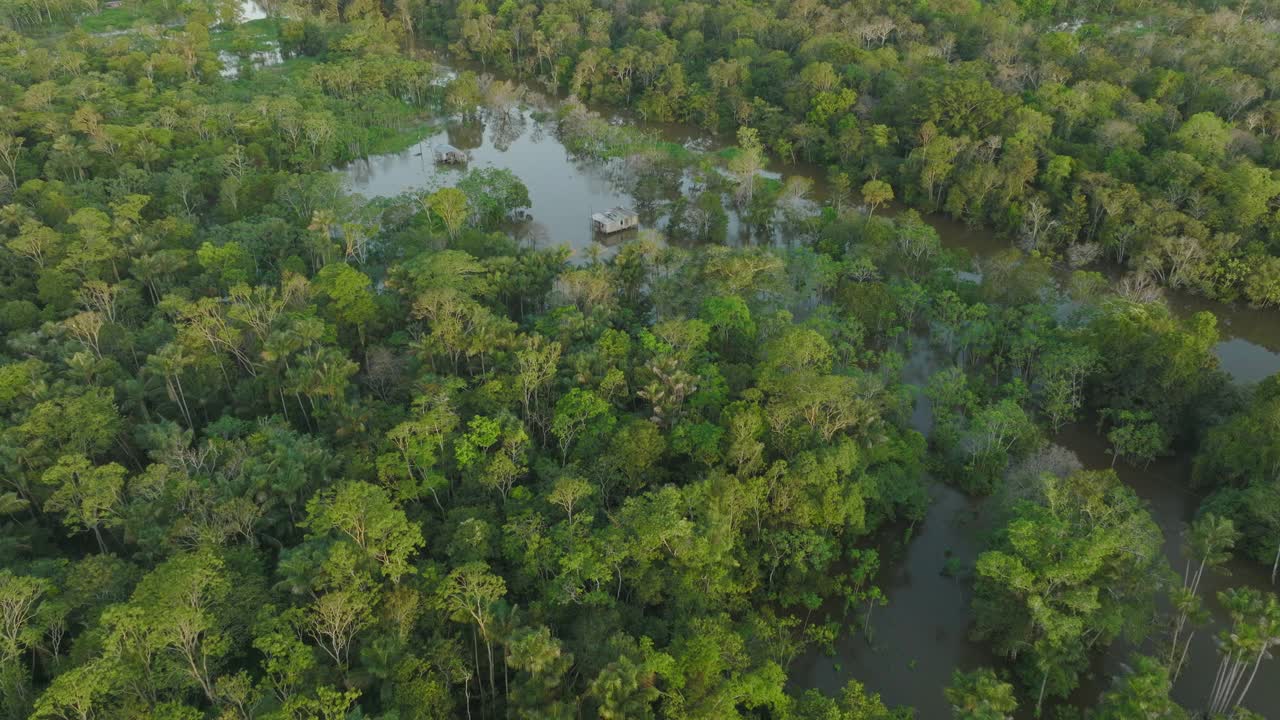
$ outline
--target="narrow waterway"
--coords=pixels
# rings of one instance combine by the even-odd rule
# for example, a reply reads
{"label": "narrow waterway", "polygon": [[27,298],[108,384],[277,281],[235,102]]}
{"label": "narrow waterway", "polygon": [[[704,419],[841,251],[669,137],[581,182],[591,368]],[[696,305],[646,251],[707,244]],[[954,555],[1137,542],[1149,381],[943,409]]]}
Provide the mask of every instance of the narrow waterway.
{"label": "narrow waterway", "polygon": [[[912,704],[926,720],[950,716],[942,691],[954,670],[999,664],[982,646],[970,640],[968,577],[992,521],[983,504],[941,484],[931,488],[933,502],[925,519],[912,529],[912,541],[895,557],[886,557],[879,583],[889,598],[889,606],[876,610],[871,642],[858,633],[838,639],[835,658],[814,651],[798,659],[791,669],[793,683],[836,693],[848,679],[857,678],[891,704]],[[422,191],[454,183],[466,169],[434,164],[431,148],[444,142],[469,152],[469,168],[492,167],[510,170],[529,187],[532,219],[518,230],[526,240],[543,246],[567,244],[582,258],[597,240],[589,225],[589,214],[621,204],[641,208],[643,225],[661,229],[663,213],[651,190],[637,191],[624,160],[599,162],[577,159],[558,141],[553,113],[558,101],[526,88],[522,103],[469,122],[446,122],[440,131],[407,150],[356,162],[341,170],[349,190],[370,197]],[[1184,294],[1170,293],[1170,306],[1182,317],[1206,309],[1218,316],[1222,340],[1215,349],[1222,366],[1237,382],[1252,383],[1280,371],[1280,313],[1233,307]],[[1117,467],[1118,473],[1147,503],[1163,531],[1171,564],[1181,569],[1180,531],[1193,514],[1198,500],[1187,490],[1188,456],[1163,459],[1144,469]],[[1189,661],[1175,689],[1175,697],[1190,708],[1202,705],[1218,661],[1212,638],[1221,625],[1199,630]],[[980,259],[1008,247],[1008,242],[943,218],[929,217],[947,247],[965,249]],[[1105,445],[1090,427],[1066,428],[1054,441],[1072,451],[1087,470],[1111,466]],[[1235,561],[1228,566],[1231,576],[1215,575],[1206,580],[1202,591],[1220,624],[1222,613],[1213,594],[1226,587],[1245,584],[1267,587],[1266,573],[1256,564]],[[1071,700],[1078,705],[1091,705],[1133,649],[1119,642],[1098,664]],[[613,122],[629,122],[668,141],[701,151],[718,145],[702,132],[676,126],[647,124],[615,115]],[[1264,665],[1247,703],[1257,711],[1280,708],[1280,661]],[[905,371],[906,381],[921,388],[936,365],[925,343],[919,341]],[[774,167],[773,176],[802,174],[812,182],[812,197],[821,198],[823,183],[819,168]],[[758,241],[729,206],[730,243]],[[916,408],[916,423],[926,432],[929,412],[922,398]],[[659,196],[682,192],[689,181],[686,177],[658,192]]]}
{"label": "narrow waterway", "polygon": [[[931,503],[923,521],[908,526],[898,538],[887,530],[881,546],[883,567],[876,581],[889,600],[886,606],[875,609],[869,632],[846,632],[837,640],[834,657],[813,647],[790,666],[790,682],[798,689],[813,687],[836,696],[848,681],[856,679],[891,705],[911,705],[921,718],[945,718],[951,715],[942,690],[956,668],[996,667],[1001,663],[982,644],[970,641],[971,570],[993,522],[986,504],[947,485],[929,480]],[[927,436],[933,428],[932,404],[922,391],[930,376],[944,367],[944,359],[922,338],[915,338],[902,373],[903,381],[916,389],[911,422],[912,427]]]}
{"label": "narrow waterway", "polygon": [[[972,623],[970,612],[972,569],[997,521],[994,500],[972,498],[949,486],[937,482],[930,487],[932,503],[923,521],[909,528],[910,542],[904,547],[891,536],[884,545],[884,566],[876,581],[890,600],[887,606],[876,610],[869,637],[861,632],[847,632],[837,641],[834,657],[813,647],[791,665],[791,683],[798,688],[815,687],[836,695],[850,679],[858,679],[890,705],[911,705],[922,719],[951,717],[943,691],[954,670],[1006,666],[982,644],[971,639]],[[1180,574],[1185,566],[1180,530],[1193,518],[1199,499],[1189,492],[1190,457],[1184,454],[1159,459],[1144,469],[1117,463],[1116,474],[1142,498],[1164,535],[1164,550],[1171,567]],[[1218,571],[1205,576],[1200,592],[1213,616],[1210,624],[1197,629],[1188,658],[1172,695],[1188,709],[1205,705],[1219,661],[1214,638],[1225,626],[1225,614],[1215,597],[1218,591],[1239,586],[1270,588],[1269,573],[1261,565],[1235,558]],[[1134,651],[1155,652],[1151,639],[1138,648],[1120,639],[1098,658],[1067,703],[1082,708],[1093,707],[1114,676],[1121,675]],[[1079,423],[1066,427],[1050,441],[1068,452],[1053,464],[1093,470],[1112,467],[1107,444],[1090,425]],[[946,363],[922,338],[916,338],[903,370],[903,380],[917,390],[911,425],[926,435],[931,430],[932,410],[922,390],[929,377]],[[1280,663],[1263,664],[1245,705],[1269,718],[1269,709],[1280,708]],[[1025,705],[1016,717],[1031,720],[1033,710]]]}
{"label": "narrow waterway", "polygon": [[[1246,559],[1234,558],[1216,572],[1207,573],[1199,591],[1213,616],[1210,624],[1197,630],[1186,664],[1174,688],[1173,697],[1187,708],[1203,707],[1206,703],[1220,659],[1216,649],[1215,636],[1226,627],[1225,613],[1216,598],[1217,592],[1233,587],[1247,586],[1276,591],[1270,582],[1269,570]],[[1146,468],[1138,468],[1119,463],[1115,468],[1119,476],[1146,502],[1153,517],[1164,533],[1166,557],[1180,578],[1186,562],[1182,549],[1181,531],[1193,518],[1200,499],[1186,489],[1190,483],[1190,458],[1186,453],[1159,459]],[[1111,460],[1105,441],[1089,426],[1074,425],[1061,432],[1055,442],[1073,450],[1087,469],[1109,468]],[[1273,661],[1263,665],[1247,697],[1246,706],[1266,717],[1276,717],[1280,710],[1280,663]],[[1099,665],[1099,675],[1078,690],[1074,699],[1081,703],[1092,703],[1107,686],[1109,676],[1120,673],[1124,663],[1136,648],[1124,642],[1117,642]]]}

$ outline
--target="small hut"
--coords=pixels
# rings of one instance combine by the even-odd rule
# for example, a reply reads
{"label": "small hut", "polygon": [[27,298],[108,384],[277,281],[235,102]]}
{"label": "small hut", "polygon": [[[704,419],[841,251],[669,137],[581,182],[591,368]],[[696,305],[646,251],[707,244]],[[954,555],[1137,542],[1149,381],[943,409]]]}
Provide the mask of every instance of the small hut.
{"label": "small hut", "polygon": [[434,161],[438,163],[455,164],[467,163],[468,159],[467,155],[464,151],[447,144],[440,144],[433,148]]}
{"label": "small hut", "polygon": [[639,223],[638,215],[630,208],[616,207],[603,213],[596,213],[591,216],[592,224],[595,231],[604,234],[610,234],[637,227]]}

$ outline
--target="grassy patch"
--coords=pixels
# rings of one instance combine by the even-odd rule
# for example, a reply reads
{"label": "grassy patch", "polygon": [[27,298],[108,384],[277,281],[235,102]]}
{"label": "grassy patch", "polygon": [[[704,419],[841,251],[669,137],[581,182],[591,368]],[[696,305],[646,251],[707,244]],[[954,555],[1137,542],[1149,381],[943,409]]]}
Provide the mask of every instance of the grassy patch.
{"label": "grassy patch", "polygon": [[126,4],[119,8],[105,9],[96,14],[80,16],[77,20],[77,25],[84,30],[91,34],[129,28],[139,21],[151,19],[149,14],[142,8],[132,4]]}
{"label": "grassy patch", "polygon": [[741,153],[741,149],[736,146],[727,146],[716,151],[711,155],[727,163]]}
{"label": "grassy patch", "polygon": [[268,50],[278,45],[280,26],[278,19],[266,18],[246,22],[233,29],[219,31],[211,35],[210,44],[213,49],[233,53],[240,49],[252,52]]}
{"label": "grassy patch", "polygon": [[439,131],[439,126],[430,122],[423,121],[405,129],[398,131],[388,128],[373,139],[366,152],[370,155],[377,155],[402,152]]}
{"label": "grassy patch", "polygon": [[[363,137],[359,145],[367,156],[400,152],[439,131],[439,126],[430,122],[421,109],[384,97],[376,107],[376,112],[369,113],[366,126],[355,128]],[[307,95],[298,93],[300,86],[320,60],[309,57],[288,58],[279,64],[256,69],[242,77],[230,79],[221,86],[220,95],[229,102],[248,102],[257,96],[294,95],[306,102]],[[335,115],[351,119],[361,116],[375,108],[372,100],[346,101],[325,98],[323,102]]]}
{"label": "grassy patch", "polygon": [[224,92],[233,100],[242,101],[251,100],[254,96],[280,94],[294,94],[298,83],[308,76],[312,67],[320,63],[317,59],[309,57],[287,58],[281,63],[256,69],[245,77],[231,79],[226,83]]}
{"label": "grassy patch", "polygon": [[674,142],[654,139],[648,135],[637,133],[637,136],[621,144],[610,149],[609,156],[624,157],[640,152],[655,151],[681,163],[688,164],[694,162],[700,154]]}

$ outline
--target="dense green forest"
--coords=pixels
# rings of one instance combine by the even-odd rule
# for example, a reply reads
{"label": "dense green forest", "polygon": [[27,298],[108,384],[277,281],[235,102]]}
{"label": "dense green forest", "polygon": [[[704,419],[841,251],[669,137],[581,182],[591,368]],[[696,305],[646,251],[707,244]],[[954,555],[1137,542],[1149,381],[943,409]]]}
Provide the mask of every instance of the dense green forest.
{"label": "dense green forest", "polygon": [[583,98],[632,106],[644,117],[689,122],[720,130],[750,125],[776,157],[830,165],[855,183],[886,178],[911,204],[1000,229],[1024,248],[1082,266],[1103,259],[1135,269],[1154,282],[1257,305],[1280,305],[1280,219],[1276,214],[1280,163],[1280,37],[1273,3],[1233,2],[948,2],[627,2],[624,9],[581,1],[428,3],[413,18],[418,27],[446,37],[455,51],[504,72],[538,76]]}
{"label": "dense green forest", "polygon": [[[1260,306],[1280,305],[1280,8],[1270,3],[684,2],[336,2],[267,7],[270,17],[243,23],[239,3],[0,1],[0,409],[0,711],[6,719],[719,718],[891,720],[916,716],[855,679],[833,694],[809,686],[790,670],[803,653],[834,655],[839,638],[874,639],[883,573],[925,518],[936,482],[983,500],[996,519],[975,562],[946,570],[972,591],[970,632],[993,661],[917,687],[965,720],[1251,718],[1280,636],[1280,601],[1263,582],[1209,592],[1203,582],[1240,558],[1275,581],[1280,559],[1280,378],[1238,387],[1218,368],[1215,315],[1178,316],[1159,298],[1162,286]],[[565,147],[589,160],[645,158],[635,184],[692,171],[700,180],[656,228],[592,253],[518,240],[511,230],[530,204],[528,185],[503,168],[468,167],[453,185],[371,201],[347,193],[335,165],[412,146],[437,127],[500,111],[521,81],[577,97],[553,121]],[[1164,527],[1115,469],[1195,455],[1184,492],[1205,500],[1184,528]],[[607,122],[581,102],[704,127],[735,139],[725,151],[693,152]],[[1001,234],[1012,246],[981,264],[945,246],[926,216],[937,211]],[[813,207],[787,203],[797,188],[761,172],[770,163],[820,165],[830,187]],[[729,207],[755,227],[788,226],[802,242],[732,248],[724,242]],[[1085,467],[1056,442],[1066,426],[1101,435],[1115,467]],[[1111,648],[1125,648],[1125,665],[1092,697],[1075,695]],[[1211,691],[1189,704],[1171,696],[1194,662]],[[474,71],[443,73],[426,49],[474,62]],[[907,382],[908,366],[925,352],[936,360],[923,382]],[[1164,548],[1180,532],[1175,568]],[[1216,636],[1216,656],[1192,642]]]}

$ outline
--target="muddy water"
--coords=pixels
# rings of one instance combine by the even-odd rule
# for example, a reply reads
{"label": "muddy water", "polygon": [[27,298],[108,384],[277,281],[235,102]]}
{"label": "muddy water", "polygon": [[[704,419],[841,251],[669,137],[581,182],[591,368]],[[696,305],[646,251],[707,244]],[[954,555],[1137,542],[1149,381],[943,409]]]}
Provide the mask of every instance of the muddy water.
{"label": "muddy water", "polygon": [[[1214,641],[1216,634],[1225,628],[1225,613],[1217,601],[1216,593],[1231,587],[1248,586],[1272,590],[1268,569],[1246,559],[1234,559],[1217,572],[1207,574],[1201,585],[1200,593],[1213,616],[1211,623],[1197,631],[1185,666],[1174,688],[1173,697],[1187,708],[1202,707],[1208,698],[1219,660]],[[1200,499],[1186,490],[1190,482],[1190,459],[1185,454],[1159,460],[1146,468],[1136,468],[1120,463],[1115,468],[1120,478],[1147,502],[1149,510],[1164,534],[1166,555],[1179,577],[1184,572],[1186,560],[1181,547],[1180,531],[1193,517]],[[1087,469],[1107,468],[1111,462],[1106,443],[1091,427],[1077,425],[1065,429],[1055,441],[1074,451]],[[1280,717],[1280,660],[1263,663],[1244,705],[1266,717]],[[1110,676],[1123,672],[1123,664],[1134,650],[1142,650],[1119,641],[1100,663],[1098,676],[1083,684],[1072,699],[1077,703],[1092,704],[1107,685]]]}
{"label": "muddy water", "polygon": [[[792,684],[799,689],[814,687],[835,696],[849,680],[856,679],[891,705],[909,705],[916,708],[919,718],[945,718],[951,716],[943,691],[955,669],[998,665],[999,661],[983,645],[969,641],[971,588],[968,577],[993,522],[980,500],[975,500],[949,486],[937,482],[930,487],[931,504],[923,521],[906,529],[903,538],[909,541],[903,550],[901,541],[882,542],[883,568],[876,581],[888,598],[887,606],[874,609],[869,632],[844,633],[835,644],[835,657],[813,649],[797,659],[788,670]],[[919,337],[903,369],[903,380],[918,390],[910,424],[926,436],[932,430],[932,408],[921,391],[931,375],[943,367],[943,358]]]}
{"label": "muddy water", "polygon": [[[972,568],[991,523],[987,508],[948,487],[937,485],[930,490],[934,501],[923,522],[912,528],[912,540],[898,556],[887,556],[879,583],[889,597],[889,606],[875,610],[871,643],[859,633],[839,639],[836,658],[813,652],[797,660],[790,672],[795,685],[837,692],[849,678],[857,678],[889,703],[917,706],[921,719],[946,718],[950,713],[942,693],[954,669],[998,664],[981,646],[969,640],[968,578],[951,576],[956,568]],[[529,186],[533,219],[522,233],[540,245],[570,244],[581,257],[595,242],[588,221],[590,213],[618,205],[644,205],[627,187],[617,164],[586,162],[574,158],[556,138],[553,122],[543,119],[556,101],[543,98],[530,101],[528,107],[468,124],[454,123],[405,152],[370,158],[341,170],[350,190],[369,196],[417,192],[457,181],[462,169],[436,166],[431,160],[431,147],[443,141],[470,152],[471,166],[508,168]],[[1280,313],[1236,308],[1186,295],[1172,294],[1169,304],[1181,316],[1208,309],[1217,315],[1223,341],[1215,348],[1223,366],[1239,383],[1255,382],[1280,370]],[[1145,469],[1116,468],[1146,502],[1164,532],[1170,563],[1181,569],[1179,534],[1198,502],[1187,490],[1188,457],[1166,459]],[[1189,661],[1173,694],[1188,707],[1202,706],[1218,663],[1212,637],[1219,626],[1199,630]],[[943,218],[930,217],[945,244],[983,257],[1008,247],[1008,242]],[[1117,642],[1071,700],[1075,705],[1091,706],[1133,649]],[[1111,465],[1104,445],[1091,428],[1074,427],[1055,440],[1076,453],[1086,469],[1100,469]],[[1206,579],[1202,590],[1219,623],[1223,614],[1212,594],[1237,583],[1267,587],[1266,573],[1254,563],[1231,563],[1231,578],[1216,575]],[[1280,710],[1280,661],[1273,661],[1260,672],[1246,704],[1265,715]],[[686,129],[639,124],[663,138],[699,150],[716,146],[703,135]],[[913,355],[905,371],[907,382],[921,387],[937,364],[923,348]],[[751,232],[731,216],[730,242],[752,242]],[[915,423],[927,433],[929,412],[922,399],[916,406]],[[821,170],[801,168],[814,182],[814,197],[822,197]],[[648,227],[660,227],[661,214],[650,213],[641,217]]]}
{"label": "muddy water", "polygon": [[[513,110],[500,122],[453,123],[403,152],[378,156],[353,162],[343,172],[349,189],[367,197],[396,195],[406,192],[417,192],[454,184],[470,168],[494,167],[509,170],[527,185],[532,206],[532,219],[521,231],[541,246],[568,244],[580,255],[593,243],[589,215],[620,205],[633,205],[633,198],[617,186],[607,165],[576,160],[550,131],[549,124],[536,119],[534,110]],[[466,166],[438,164],[432,160],[432,148],[445,143],[469,152],[471,160]]]}
{"label": "muddy water", "polygon": [[[661,203],[651,196],[639,197],[628,187],[630,175],[622,160],[603,163],[575,158],[555,136],[555,121],[547,119],[560,101],[530,88],[526,88],[522,105],[498,113],[486,112],[481,119],[466,123],[450,121],[441,130],[407,150],[357,161],[340,170],[350,190],[368,197],[423,191],[457,182],[465,168],[435,165],[431,158],[432,147],[444,142],[467,151],[472,159],[467,167],[495,167],[510,170],[529,187],[532,219],[517,230],[520,235],[541,246],[568,244],[579,259],[586,256],[597,242],[615,246],[620,239],[594,236],[589,223],[590,214],[619,205],[640,207],[642,226],[661,228],[665,219]],[[1170,306],[1183,317],[1202,309],[1216,313],[1223,340],[1216,349],[1223,368],[1239,382],[1254,382],[1280,371],[1280,312],[1236,307],[1181,293],[1169,293]],[[927,218],[948,247],[964,249],[980,258],[1010,247],[1007,240],[935,214]],[[644,122],[615,112],[605,116],[615,123],[629,123],[664,140],[698,151],[723,146],[722,140],[685,126]],[[772,166],[764,175],[778,180],[787,175],[800,175],[812,181],[809,202],[826,196],[823,169],[802,165]],[[727,203],[730,243],[779,242],[782,237],[761,238],[741,221],[731,203]],[[691,184],[687,176],[677,186],[666,188],[667,198]]]}
{"label": "muddy water", "polygon": [[909,705],[917,709],[919,718],[945,718],[951,716],[943,692],[955,669],[998,665],[999,661],[983,646],[969,640],[971,592],[966,569],[955,575],[949,568],[971,568],[983,546],[985,533],[990,524],[981,504],[950,487],[938,483],[931,488],[932,503],[923,522],[915,526],[905,552],[895,556],[885,553],[885,568],[876,581],[888,598],[888,606],[876,608],[871,619],[869,636],[861,632],[843,634],[836,643],[834,657],[813,650],[801,656],[789,667],[790,680],[798,688],[815,688],[836,696],[848,681],[856,679],[890,705]]}
{"label": "muddy water", "polygon": [[[888,607],[876,609],[870,638],[859,632],[845,633],[836,644],[834,657],[812,648],[791,665],[791,681],[796,688],[815,688],[836,695],[849,680],[856,679],[891,705],[911,705],[922,719],[951,717],[943,692],[955,669],[970,670],[983,666],[1002,668],[1004,662],[969,637],[972,568],[996,522],[994,503],[971,498],[948,486],[936,483],[929,491],[933,501],[923,522],[909,529],[910,543],[896,552],[885,550],[885,565],[877,581],[889,599]],[[1191,520],[1200,499],[1188,492],[1190,473],[1189,456],[1163,458],[1142,469],[1119,464],[1114,469],[1145,503],[1164,535],[1164,550],[1172,568],[1180,574],[1185,566],[1179,531]],[[1216,592],[1235,586],[1270,587],[1267,569],[1246,560],[1233,560],[1218,572],[1205,575],[1200,592],[1214,619],[1197,631],[1186,663],[1172,696],[1188,709],[1204,706],[1219,662],[1213,637],[1225,627],[1225,615],[1216,598]],[[1156,652],[1150,641],[1137,648],[1121,639],[1099,658],[1066,703],[1081,708],[1093,707],[1135,651]],[[1072,452],[1086,470],[1112,467],[1105,441],[1088,425],[1078,424],[1065,428],[1052,441]],[[1280,661],[1263,665],[1244,705],[1270,718],[1280,711]],[[903,370],[903,381],[919,389],[945,363],[920,339]],[[927,434],[931,428],[931,411],[927,398],[918,392],[911,425]],[[1031,719],[1031,707],[1023,707],[1017,717]]]}

